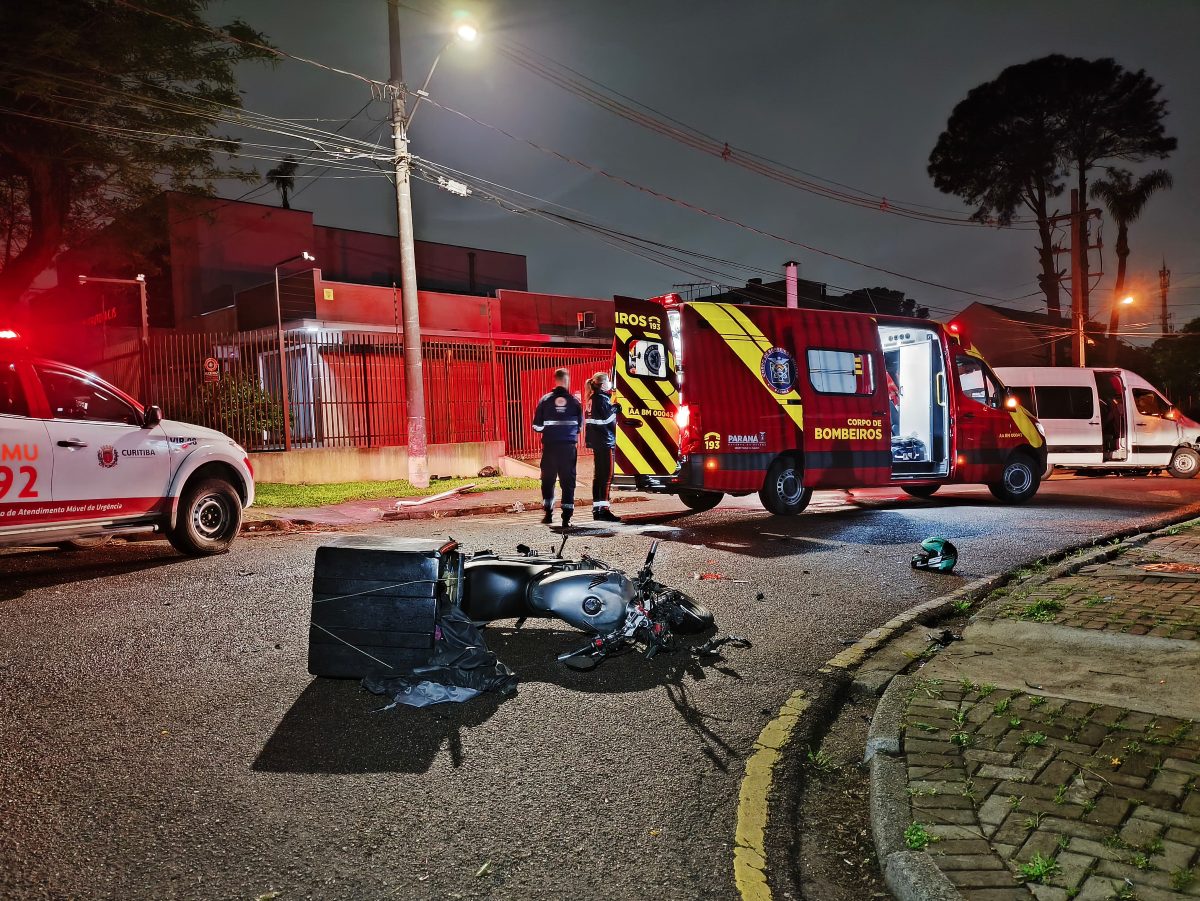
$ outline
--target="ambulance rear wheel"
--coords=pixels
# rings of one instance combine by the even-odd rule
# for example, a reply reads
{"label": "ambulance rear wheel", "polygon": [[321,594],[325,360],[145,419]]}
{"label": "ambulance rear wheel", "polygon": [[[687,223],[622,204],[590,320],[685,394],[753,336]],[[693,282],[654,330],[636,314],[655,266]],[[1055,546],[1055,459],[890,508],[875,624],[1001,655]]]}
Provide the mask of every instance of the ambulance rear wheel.
{"label": "ambulance rear wheel", "polygon": [[176,526],[168,532],[168,540],[180,552],[190,556],[205,556],[225,553],[240,530],[242,515],[241,499],[237,491],[229,482],[219,479],[202,479],[186,485],[180,499]]}
{"label": "ambulance rear wheel", "polygon": [[691,510],[695,512],[702,512],[715,508],[720,502],[724,495],[720,492],[689,490],[682,490],[677,494],[681,501]]}
{"label": "ambulance rear wheel", "polygon": [[901,489],[911,496],[924,499],[930,498],[938,491],[941,485],[933,485],[908,486]]}
{"label": "ambulance rear wheel", "polygon": [[1189,479],[1195,477],[1200,469],[1200,455],[1195,450],[1188,448],[1178,448],[1173,456],[1168,467],[1168,471],[1171,476],[1181,479]]}
{"label": "ambulance rear wheel", "polygon": [[1041,481],[1037,466],[1031,457],[1023,453],[1016,453],[1010,457],[1004,468],[999,481],[988,484],[990,492],[998,499],[1008,504],[1018,504],[1026,502],[1036,494]]}
{"label": "ambulance rear wheel", "polygon": [[776,515],[795,515],[801,513],[806,507],[811,499],[813,489],[803,486],[803,473],[796,458],[789,456],[780,456],[773,462],[768,470],[763,488],[759,492],[760,501],[768,511]]}

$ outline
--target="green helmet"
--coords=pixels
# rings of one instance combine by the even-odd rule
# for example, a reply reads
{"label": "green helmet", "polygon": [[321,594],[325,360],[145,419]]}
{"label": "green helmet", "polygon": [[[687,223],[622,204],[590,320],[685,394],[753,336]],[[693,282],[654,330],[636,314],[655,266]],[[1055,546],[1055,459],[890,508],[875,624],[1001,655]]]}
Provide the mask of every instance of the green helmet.
{"label": "green helmet", "polygon": [[957,562],[958,552],[954,544],[946,539],[938,537],[929,537],[921,543],[921,551],[913,555],[911,562],[912,568],[948,573],[952,571]]}

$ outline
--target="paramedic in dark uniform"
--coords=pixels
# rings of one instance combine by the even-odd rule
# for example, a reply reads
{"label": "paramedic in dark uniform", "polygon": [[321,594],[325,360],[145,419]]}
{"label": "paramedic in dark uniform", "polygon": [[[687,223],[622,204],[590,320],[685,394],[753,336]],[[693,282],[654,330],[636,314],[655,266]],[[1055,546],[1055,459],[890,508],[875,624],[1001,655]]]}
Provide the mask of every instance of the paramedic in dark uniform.
{"label": "paramedic in dark uniform", "polygon": [[542,436],[543,449],[541,459],[541,485],[544,511],[543,524],[551,524],[555,481],[560,483],[562,491],[562,524],[564,529],[568,528],[574,509],[574,496],[576,484],[577,444],[584,417],[582,405],[569,391],[569,372],[565,369],[558,369],[555,373],[556,387],[541,398],[536,408],[532,428]]}
{"label": "paramedic in dark uniform", "polygon": [[617,523],[622,520],[611,511],[609,494],[612,481],[617,416],[620,406],[612,403],[611,395],[612,385],[609,373],[597,371],[588,382],[589,401],[587,414],[585,444],[593,450],[594,468],[592,503],[592,515],[594,520]]}

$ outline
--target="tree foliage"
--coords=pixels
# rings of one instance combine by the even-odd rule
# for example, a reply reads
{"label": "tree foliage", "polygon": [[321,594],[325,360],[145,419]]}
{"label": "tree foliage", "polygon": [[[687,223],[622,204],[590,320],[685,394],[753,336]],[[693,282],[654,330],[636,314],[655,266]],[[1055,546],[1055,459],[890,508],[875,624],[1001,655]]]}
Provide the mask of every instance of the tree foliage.
{"label": "tree foliage", "polygon": [[1156,371],[1156,382],[1166,393],[1168,398],[1180,406],[1189,416],[1200,417],[1200,317],[1187,322],[1179,333],[1155,341],[1151,349]]}
{"label": "tree foliage", "polygon": [[289,194],[294,188],[295,176],[298,164],[294,157],[289,155],[284,157],[280,164],[267,171],[265,177],[266,181],[277,189],[281,197],[281,204],[284,209],[290,209]]}
{"label": "tree foliage", "polygon": [[140,9],[110,0],[43,0],[0,4],[0,194],[13,200],[0,224],[0,304],[14,302],[65,246],[168,188],[209,194],[218,179],[256,180],[258,174],[229,164],[225,155],[236,150],[237,142],[212,131],[242,105],[235,81],[235,65],[245,60],[273,60],[270,51],[241,41],[265,44],[265,39],[239,19],[216,30],[201,17],[210,0],[139,0]]}
{"label": "tree foliage", "polygon": [[1069,174],[1074,173],[1081,198],[1086,198],[1090,170],[1108,160],[1140,161],[1167,156],[1176,147],[1176,139],[1165,134],[1166,102],[1160,96],[1162,86],[1142,70],[1130,72],[1111,59],[1086,60],[1054,54],[1004,69],[996,79],[972,89],[953,111],[930,156],[928,171],[936,187],[975,206],[975,219],[1009,225],[1020,210],[1031,212],[1038,230],[1039,282],[1051,313],[1059,312],[1059,274],[1054,255],[1049,202],[1063,193]]}

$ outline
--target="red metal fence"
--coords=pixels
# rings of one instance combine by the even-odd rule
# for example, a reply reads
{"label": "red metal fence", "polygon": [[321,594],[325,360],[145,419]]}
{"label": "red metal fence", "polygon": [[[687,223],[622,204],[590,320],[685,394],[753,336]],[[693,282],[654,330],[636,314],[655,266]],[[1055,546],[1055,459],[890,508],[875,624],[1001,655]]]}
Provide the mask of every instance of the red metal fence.
{"label": "red metal fence", "polygon": [[[251,332],[152,334],[146,361],[147,384],[143,389],[137,337],[111,344],[106,359],[89,363],[93,370],[146,402],[161,405],[165,416],[221,430],[253,452],[284,448],[284,421],[280,375],[280,346],[274,328]],[[571,371],[573,390],[582,397],[583,383],[593,372],[611,367],[611,353],[605,348],[564,348],[556,346],[499,346],[489,341],[452,341],[438,338],[423,341],[423,368],[428,442],[432,444],[503,441],[510,456],[535,456],[541,447],[530,425],[537,400],[553,386],[553,370],[562,367]],[[296,448],[397,446],[407,444],[403,343],[397,333],[330,330],[291,330],[284,337],[291,443]],[[206,373],[205,360],[216,360],[215,371]]]}

